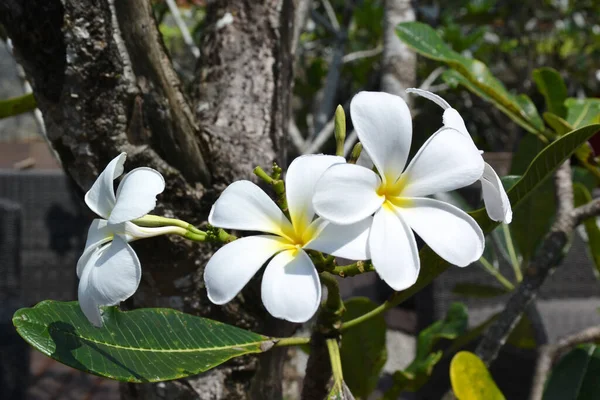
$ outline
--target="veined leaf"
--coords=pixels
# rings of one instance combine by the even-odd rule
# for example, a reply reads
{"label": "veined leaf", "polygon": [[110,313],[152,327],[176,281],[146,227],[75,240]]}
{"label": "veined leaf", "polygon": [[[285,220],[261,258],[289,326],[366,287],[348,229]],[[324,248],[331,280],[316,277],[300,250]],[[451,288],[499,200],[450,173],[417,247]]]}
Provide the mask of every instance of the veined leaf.
{"label": "veined leaf", "polygon": [[[571,132],[553,142],[537,155],[521,178],[508,192],[509,197],[513,210],[518,208],[542,182],[550,176],[564,161],[570,157],[577,148],[600,130],[600,125],[589,125]],[[396,292],[390,300],[391,304],[399,304],[424,288],[449,267],[448,263],[442,259],[426,245],[419,253],[423,267],[415,284],[404,291]],[[486,235],[490,233],[499,223],[489,219],[485,209],[480,209],[470,213]]]}
{"label": "veined leaf", "polygon": [[564,104],[567,97],[567,88],[559,72],[552,68],[548,67],[542,67],[533,71],[533,79],[540,93],[544,96],[546,104],[547,111],[563,118],[567,116],[567,110]]}
{"label": "veined leaf", "polygon": [[[600,279],[600,230],[595,217],[587,219],[583,222],[587,238],[588,251],[591,256],[595,266],[594,275]],[[580,183],[574,183],[574,202],[576,207],[586,204],[592,200],[592,196],[586,187]]]}
{"label": "veined leaf", "polygon": [[274,340],[261,335],[215,321],[186,314],[170,309],[144,309],[122,312],[116,307],[104,308],[104,327],[95,329],[81,312],[78,302],[43,301],[34,307],[17,310],[13,318],[13,323],[22,337],[37,350],[62,363],[82,371],[112,379],[128,382],[154,382],[181,378],[206,371],[234,357],[252,353],[259,353],[272,347]]}
{"label": "veined leaf", "polygon": [[485,366],[482,360],[474,354],[466,351],[461,351],[455,355],[450,364],[450,379],[455,396],[460,400],[505,400],[504,396],[498,388],[493,380],[491,375]]}
{"label": "veined leaf", "polygon": [[551,374],[547,382],[543,397],[543,400],[562,400],[566,399],[579,400],[592,400],[600,398],[600,352],[600,347],[595,344],[586,344],[572,350],[561,359],[552,370]]}
{"label": "veined leaf", "polygon": [[0,119],[9,117],[17,115],[34,110],[37,107],[35,99],[32,93],[30,93],[25,95],[17,97],[4,100],[0,100]]}
{"label": "veined leaf", "polygon": [[566,121],[575,129],[591,124],[600,123],[600,98],[588,98],[584,99],[568,98],[565,102],[567,109],[567,114]]}
{"label": "veined leaf", "polygon": [[[387,359],[386,340],[386,334],[387,326],[383,314],[378,315],[344,333],[342,337],[340,351],[343,374],[351,391],[357,398],[367,399],[369,395],[377,386],[380,373]],[[356,297],[345,302],[346,311],[343,316],[344,321],[353,319],[375,309],[378,305],[365,297]]]}
{"label": "veined leaf", "polygon": [[500,81],[494,77],[486,65],[480,61],[465,57],[451,49],[439,36],[435,30],[425,24],[417,22],[400,23],[396,28],[396,33],[402,41],[419,53],[428,58],[443,62],[453,68],[456,72],[449,72],[444,79],[452,78],[472,91],[477,95],[493,103],[513,120],[530,132],[540,134],[544,131],[544,124],[531,100],[525,95],[516,96],[508,92]]}

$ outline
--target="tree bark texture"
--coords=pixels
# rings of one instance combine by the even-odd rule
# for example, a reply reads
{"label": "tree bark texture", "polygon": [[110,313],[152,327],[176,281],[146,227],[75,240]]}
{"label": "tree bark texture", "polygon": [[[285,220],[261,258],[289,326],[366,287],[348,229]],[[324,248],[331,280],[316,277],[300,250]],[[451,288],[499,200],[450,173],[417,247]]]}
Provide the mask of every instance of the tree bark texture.
{"label": "tree bark texture", "polygon": [[[48,139],[59,155],[66,172],[84,193],[107,163],[121,151],[128,152],[127,170],[140,166],[154,167],[166,178],[166,190],[160,197],[155,214],[176,217],[195,224],[205,222],[212,203],[227,184],[239,179],[252,179],[252,170],[257,164],[267,168],[275,161],[285,164],[284,126],[288,120],[292,73],[292,41],[294,25],[294,0],[224,0],[207,2],[205,27],[195,81],[189,91],[184,90],[172,67],[153,18],[150,2],[145,0],[0,0],[0,20],[14,44],[16,56],[26,71],[47,127]],[[203,267],[213,249],[176,238],[155,238],[134,243],[144,269],[142,283],[130,306],[168,306],[272,335],[290,334],[294,326],[269,318],[263,308],[256,278],[242,297],[223,307],[215,307],[207,299],[202,279]],[[122,385],[122,396],[127,399],[210,399],[281,398],[282,353],[277,350],[258,357],[242,357],[198,377],[160,384]]]}

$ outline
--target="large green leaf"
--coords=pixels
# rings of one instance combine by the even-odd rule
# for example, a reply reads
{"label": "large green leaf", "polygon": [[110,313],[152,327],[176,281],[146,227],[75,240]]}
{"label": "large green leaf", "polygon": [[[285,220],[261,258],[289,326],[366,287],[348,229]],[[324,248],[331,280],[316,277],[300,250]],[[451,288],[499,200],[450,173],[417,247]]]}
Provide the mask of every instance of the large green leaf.
{"label": "large green leaf", "polygon": [[13,317],[13,322],[19,334],[32,346],[53,359],[77,369],[108,378],[129,382],[153,382],[175,379],[197,374],[212,368],[232,358],[246,354],[262,352],[272,347],[273,340],[264,336],[215,321],[186,314],[170,309],[145,309],[123,312],[116,307],[104,308],[104,328],[94,328],[81,311],[77,302],[44,301],[34,307],[18,310]]}
{"label": "large green leaf", "polygon": [[574,349],[564,356],[553,369],[547,382],[543,397],[543,400],[593,400],[600,399],[600,346],[593,344],[586,344]]}
{"label": "large green leaf", "polygon": [[562,118],[566,117],[567,110],[564,104],[567,97],[567,88],[559,72],[552,68],[548,67],[542,67],[533,71],[533,79],[540,93],[544,96],[546,104],[547,111],[556,115]]}
{"label": "large green leaf", "polygon": [[[587,219],[583,223],[587,237],[588,251],[591,256],[595,266],[594,274],[598,278],[600,278],[600,228],[599,228],[595,217]],[[592,200],[591,192],[581,183],[574,183],[574,202],[576,207],[586,204]]]}
{"label": "large green leaf", "polygon": [[[366,399],[377,386],[379,375],[387,359],[386,342],[386,324],[383,314],[380,314],[346,332],[342,337],[340,353],[344,377],[351,391],[357,398]],[[343,316],[344,321],[353,319],[375,309],[378,305],[365,297],[356,297],[345,302],[346,311]]]}
{"label": "large green leaf", "polygon": [[[525,173],[512,188],[507,192],[513,209],[517,209],[545,179],[551,176],[558,166],[572,155],[577,148],[600,130],[600,125],[589,125],[566,134],[549,145],[539,154],[534,159]],[[420,252],[420,256],[422,268],[417,281],[412,287],[400,292],[395,292],[389,302],[390,306],[399,304],[424,288],[449,267],[448,263],[442,259],[426,245]],[[499,223],[489,219],[484,208],[469,213],[480,226],[484,233],[488,235]]]}
{"label": "large green leaf", "polygon": [[30,111],[34,110],[36,107],[36,102],[34,97],[31,93],[25,95],[5,100],[0,100],[0,119],[9,117],[13,116]]}
{"label": "large green leaf", "polygon": [[505,398],[501,391],[499,390],[482,360],[474,354],[466,351],[461,351],[455,355],[450,364],[450,378],[453,391],[458,400],[504,400]]}
{"label": "large green leaf", "polygon": [[525,95],[516,96],[508,92],[501,82],[494,77],[486,65],[480,61],[465,57],[451,49],[440,37],[435,30],[425,24],[417,22],[400,23],[396,28],[396,32],[401,40],[425,57],[446,63],[456,71],[445,76],[446,80],[452,78],[472,91],[477,95],[491,102],[521,126],[532,133],[541,133],[545,130],[543,122],[531,100]]}
{"label": "large green leaf", "polygon": [[593,124],[600,122],[600,98],[586,98],[584,99],[568,98],[565,103],[567,110],[567,114],[566,121],[575,129],[582,127],[586,125]]}

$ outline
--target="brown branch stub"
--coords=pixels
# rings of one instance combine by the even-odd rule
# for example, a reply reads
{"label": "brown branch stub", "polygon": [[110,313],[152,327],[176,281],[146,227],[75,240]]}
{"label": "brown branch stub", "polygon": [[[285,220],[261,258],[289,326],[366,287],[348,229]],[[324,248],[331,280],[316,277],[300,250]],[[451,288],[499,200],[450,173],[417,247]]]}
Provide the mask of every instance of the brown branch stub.
{"label": "brown branch stub", "polygon": [[510,333],[519,321],[523,313],[531,302],[537,295],[546,278],[552,274],[564,256],[564,250],[575,228],[575,221],[573,205],[573,192],[570,163],[567,159],[555,173],[555,183],[558,200],[556,219],[552,226],[551,230],[544,240],[526,271],[523,281],[519,285],[501,313],[485,332],[481,341],[476,349],[476,354],[489,366],[495,359],[499,351],[506,341]]}
{"label": "brown branch stub", "polygon": [[600,215],[600,199],[596,199],[586,204],[576,208],[573,212],[575,220],[576,226],[589,218],[595,217]]}
{"label": "brown branch stub", "polygon": [[554,361],[567,351],[580,344],[596,341],[600,339],[600,326],[594,326],[569,336],[562,338],[555,344],[543,346],[540,350],[540,354],[538,360],[530,397],[531,400],[541,400],[544,392],[545,384]]}

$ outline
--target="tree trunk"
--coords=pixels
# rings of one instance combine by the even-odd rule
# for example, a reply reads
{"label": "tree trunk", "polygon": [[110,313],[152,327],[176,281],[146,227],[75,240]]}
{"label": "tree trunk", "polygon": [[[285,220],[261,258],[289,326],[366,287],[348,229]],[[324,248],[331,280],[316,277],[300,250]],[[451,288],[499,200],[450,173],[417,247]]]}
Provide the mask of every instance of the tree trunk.
{"label": "tree trunk", "polygon": [[[166,190],[160,197],[155,214],[176,217],[198,225],[205,221],[212,203],[227,184],[239,179],[252,179],[252,170],[257,164],[267,168],[275,161],[285,164],[284,126],[288,118],[292,73],[291,44],[294,26],[294,2],[290,0],[224,0],[209,2],[199,64],[190,98],[184,91],[172,67],[153,18],[149,0],[82,0],[0,0],[0,20],[13,42],[18,60],[23,66],[33,87],[35,97],[46,122],[48,139],[59,155],[65,170],[85,192],[108,162],[122,150],[128,153],[126,168],[149,166],[161,172],[166,179]],[[244,301],[236,300],[223,307],[215,307],[207,299],[202,280],[203,267],[213,249],[176,238],[155,238],[134,243],[144,269],[142,283],[132,302],[136,306],[168,306],[272,335],[289,335],[294,326],[269,318],[262,305],[256,281],[244,292]],[[242,357],[203,375],[183,380],[158,384],[122,385],[123,399],[248,399],[252,382],[252,398],[281,399],[282,354],[275,351],[256,357]]]}

